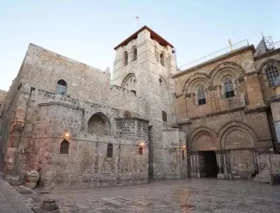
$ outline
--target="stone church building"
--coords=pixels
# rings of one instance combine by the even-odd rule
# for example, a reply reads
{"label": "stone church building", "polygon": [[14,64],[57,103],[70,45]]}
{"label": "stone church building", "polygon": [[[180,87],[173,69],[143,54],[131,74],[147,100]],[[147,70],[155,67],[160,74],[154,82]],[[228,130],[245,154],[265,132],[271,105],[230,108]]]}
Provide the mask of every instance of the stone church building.
{"label": "stone church building", "polygon": [[115,47],[116,52],[112,75],[109,69],[100,70],[65,57],[30,43],[18,74],[8,92],[0,91],[1,116],[0,121],[0,161],[6,177],[23,179],[26,172],[32,169],[40,173],[40,185],[48,187],[88,187],[145,183],[152,179],[181,179],[189,177],[214,177],[226,179],[243,178],[252,178],[261,171],[260,155],[273,149],[276,154],[279,150],[280,136],[280,88],[278,87],[280,67],[280,49],[267,47],[264,37],[257,48],[247,44],[183,70],[178,70],[176,62],[176,52],[174,46],[148,27],[144,26]]}

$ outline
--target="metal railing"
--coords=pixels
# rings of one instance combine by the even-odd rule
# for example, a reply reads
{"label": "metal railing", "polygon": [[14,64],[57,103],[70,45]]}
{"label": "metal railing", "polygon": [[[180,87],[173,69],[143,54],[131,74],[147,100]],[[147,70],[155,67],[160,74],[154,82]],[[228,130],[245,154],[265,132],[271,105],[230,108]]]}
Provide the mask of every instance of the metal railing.
{"label": "metal railing", "polygon": [[274,43],[274,49],[276,49],[280,48],[280,41],[278,41]]}
{"label": "metal railing", "polygon": [[178,67],[181,71],[185,70],[200,64],[211,60],[213,59],[229,53],[238,49],[249,46],[249,44],[248,40],[244,40],[242,41],[241,41],[232,45],[217,51],[201,58],[184,65]]}

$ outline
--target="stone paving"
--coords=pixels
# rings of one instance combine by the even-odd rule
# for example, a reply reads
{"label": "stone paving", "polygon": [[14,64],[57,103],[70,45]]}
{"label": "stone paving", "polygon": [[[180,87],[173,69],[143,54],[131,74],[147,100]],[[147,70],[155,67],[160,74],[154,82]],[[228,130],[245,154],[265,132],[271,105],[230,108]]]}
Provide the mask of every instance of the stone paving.
{"label": "stone paving", "polygon": [[20,194],[11,186],[4,180],[3,179],[1,173],[0,174],[0,213],[34,213],[31,209],[31,208],[27,206],[25,198]]}
{"label": "stone paving", "polygon": [[235,181],[211,179],[187,179],[185,180],[175,180],[155,181],[149,184],[135,186],[131,186],[108,188],[103,188],[56,190],[50,191],[49,194],[41,194],[40,189],[35,190],[34,194],[25,194],[29,201],[29,205],[35,207],[39,207],[40,202],[44,199],[55,199],[58,203],[60,208],[58,212],[67,213],[136,213],[188,213],[204,213],[208,212],[223,213],[280,213],[280,186],[273,186],[266,184],[252,181],[236,180]]}

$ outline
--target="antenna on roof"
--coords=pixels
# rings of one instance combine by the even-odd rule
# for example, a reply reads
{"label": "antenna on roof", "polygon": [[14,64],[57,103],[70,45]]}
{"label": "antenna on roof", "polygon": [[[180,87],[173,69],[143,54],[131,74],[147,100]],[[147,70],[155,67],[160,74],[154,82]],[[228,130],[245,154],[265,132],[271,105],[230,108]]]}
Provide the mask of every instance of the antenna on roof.
{"label": "antenna on roof", "polygon": [[263,40],[264,38],[264,36],[262,30],[261,32]]}

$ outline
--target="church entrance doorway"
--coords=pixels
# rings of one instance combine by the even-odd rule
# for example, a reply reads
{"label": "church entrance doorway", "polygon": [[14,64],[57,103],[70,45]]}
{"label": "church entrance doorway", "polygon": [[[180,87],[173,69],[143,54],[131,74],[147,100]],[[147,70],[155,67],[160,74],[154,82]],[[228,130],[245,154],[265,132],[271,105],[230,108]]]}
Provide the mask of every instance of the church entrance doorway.
{"label": "church entrance doorway", "polygon": [[200,173],[201,177],[215,177],[216,179],[218,172],[218,167],[217,162],[216,155],[215,151],[201,151],[200,153],[199,151],[200,165]]}

